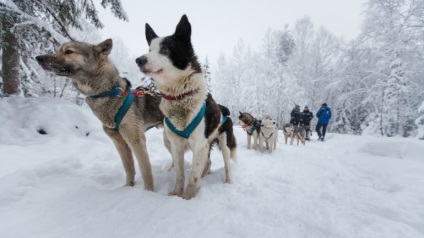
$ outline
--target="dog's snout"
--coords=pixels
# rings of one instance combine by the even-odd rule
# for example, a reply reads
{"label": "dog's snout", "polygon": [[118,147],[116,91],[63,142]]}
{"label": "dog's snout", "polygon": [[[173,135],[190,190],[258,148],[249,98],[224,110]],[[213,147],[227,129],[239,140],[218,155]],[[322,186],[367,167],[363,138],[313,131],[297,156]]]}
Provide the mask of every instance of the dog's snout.
{"label": "dog's snout", "polygon": [[136,62],[138,66],[142,66],[146,64],[147,62],[147,58],[146,56],[142,56],[138,58],[137,57]]}
{"label": "dog's snout", "polygon": [[277,122],[273,122],[274,126],[276,123]]}
{"label": "dog's snout", "polygon": [[36,56],[36,60],[39,62],[41,62],[45,61],[46,57],[43,55],[39,56]]}

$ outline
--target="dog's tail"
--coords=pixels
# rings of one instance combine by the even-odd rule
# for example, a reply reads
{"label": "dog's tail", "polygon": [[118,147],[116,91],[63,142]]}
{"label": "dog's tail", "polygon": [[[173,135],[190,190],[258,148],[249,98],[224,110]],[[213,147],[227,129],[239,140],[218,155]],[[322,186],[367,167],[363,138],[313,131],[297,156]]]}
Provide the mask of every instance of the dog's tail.
{"label": "dog's tail", "polygon": [[227,146],[229,147],[230,151],[230,159],[234,161],[235,162],[237,162],[237,144],[236,139],[233,132],[233,126],[231,121],[231,128],[230,126],[226,132],[227,142]]}
{"label": "dog's tail", "polygon": [[230,116],[230,112],[228,108],[219,104],[218,105],[223,116],[227,116],[228,118],[226,122],[221,126],[221,131],[225,131],[226,135],[227,142],[226,143],[228,147],[230,150],[230,159],[234,161],[235,162],[237,162],[237,146],[236,139],[233,132],[233,123]]}

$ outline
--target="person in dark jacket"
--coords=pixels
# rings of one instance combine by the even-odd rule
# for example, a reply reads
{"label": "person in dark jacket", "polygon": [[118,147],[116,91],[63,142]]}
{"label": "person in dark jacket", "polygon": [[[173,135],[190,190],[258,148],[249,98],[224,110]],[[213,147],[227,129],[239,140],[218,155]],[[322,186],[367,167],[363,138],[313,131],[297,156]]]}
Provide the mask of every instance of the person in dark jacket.
{"label": "person in dark jacket", "polygon": [[[316,126],[316,131],[318,135],[318,140],[324,141],[325,136],[327,127],[330,119],[331,119],[331,110],[327,105],[326,103],[323,103],[316,115],[318,119],[318,122]],[[321,133],[321,129],[322,127],[322,131]]]}
{"label": "person in dark jacket", "polygon": [[312,112],[310,112],[308,106],[305,106],[303,112],[301,113],[302,117],[302,123],[304,126],[307,133],[306,134],[306,140],[308,140],[310,139],[309,136],[311,133],[310,127],[310,123],[313,118],[314,117]]}
{"label": "person in dark jacket", "polygon": [[296,104],[294,109],[291,112],[291,116],[290,123],[291,123],[295,126],[299,125],[301,121],[302,118],[301,117],[300,106]]}

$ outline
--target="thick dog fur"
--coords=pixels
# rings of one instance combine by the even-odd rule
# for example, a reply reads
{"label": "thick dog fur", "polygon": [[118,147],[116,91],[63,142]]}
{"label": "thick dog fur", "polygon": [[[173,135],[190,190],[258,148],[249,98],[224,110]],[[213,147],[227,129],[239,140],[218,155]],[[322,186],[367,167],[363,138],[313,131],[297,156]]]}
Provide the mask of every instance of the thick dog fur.
{"label": "thick dog fur", "polygon": [[283,128],[283,131],[285,139],[285,144],[289,143],[288,142],[288,138],[291,138],[293,135],[294,128],[292,123],[286,123]]}
{"label": "thick dog fur", "polygon": [[278,139],[278,130],[276,126],[276,121],[270,115],[266,115],[261,121],[261,130],[259,134],[259,139],[260,151],[264,151],[264,145],[269,152],[271,152],[276,149],[276,147]]}
{"label": "thick dog fur", "polygon": [[[230,164],[230,158],[236,160],[236,141],[232,129],[233,125],[230,118],[221,125],[223,115],[229,115],[229,110],[223,106],[219,106],[207,92],[206,81],[196,57],[191,43],[191,26],[185,14],[179,22],[173,35],[165,37],[158,37],[151,27],[146,23],[146,38],[150,48],[150,52],[136,59],[137,64],[143,73],[152,77],[161,93],[175,97],[186,94],[177,100],[162,99],[160,108],[164,114],[178,130],[184,130],[187,126],[197,115],[206,99],[206,112],[202,120],[187,139],[176,135],[165,123],[164,136],[164,143],[172,156],[174,168],[176,172],[176,183],[174,189],[168,194],[181,196],[186,199],[192,199],[196,194],[198,181],[202,175],[206,174],[210,166],[209,154],[213,143],[218,143],[224,158],[226,176],[225,182],[232,183]],[[193,153],[192,171],[185,192],[184,187],[185,176],[183,167],[184,163],[184,154],[187,149],[191,149]]]}
{"label": "thick dog fur", "polygon": [[254,125],[260,125],[261,121],[256,119],[250,114],[246,112],[238,112],[240,113],[239,118],[239,122],[244,130],[246,130],[247,138],[247,148],[250,149],[251,141],[253,135],[253,147],[256,151],[259,147],[259,135],[261,128],[260,126],[257,126],[253,132],[251,136],[247,131],[251,130]]}
{"label": "thick dog fur", "polygon": [[[145,129],[162,121],[164,117],[159,108],[160,97],[155,97],[148,95],[141,97],[134,97],[134,101],[126,114],[122,120],[118,130],[115,129],[115,117],[125,98],[126,97],[103,97],[95,99],[90,97],[86,97],[86,102],[96,116],[102,122],[105,133],[111,138],[114,143],[116,148],[120,155],[126,175],[125,186],[133,186],[135,182],[135,173],[133,154],[134,153],[137,159],[144,183],[144,188],[150,191],[154,190],[154,184],[152,175],[151,166],[146,146]],[[73,84],[82,94],[88,96],[111,90],[117,83],[122,90],[128,90],[131,86],[128,81],[120,77],[116,68],[107,58],[112,49],[112,40],[109,39],[97,45],[93,45],[81,42],[70,42],[63,44],[55,54],[38,56],[36,58],[39,64],[46,70],[51,71],[60,76],[65,76],[71,78]]]}
{"label": "thick dog fur", "polygon": [[306,135],[306,131],[304,127],[302,126],[294,126],[292,135],[290,144],[292,145],[295,137],[297,141],[297,145],[299,145],[299,140],[301,141],[303,145],[305,145]]}

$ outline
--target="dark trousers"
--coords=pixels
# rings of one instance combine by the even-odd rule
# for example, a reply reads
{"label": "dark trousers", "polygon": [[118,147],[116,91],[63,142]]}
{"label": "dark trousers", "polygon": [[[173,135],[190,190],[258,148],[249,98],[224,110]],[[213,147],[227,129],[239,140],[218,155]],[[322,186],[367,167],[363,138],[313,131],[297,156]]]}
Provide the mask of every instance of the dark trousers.
{"label": "dark trousers", "polygon": [[[316,131],[319,137],[325,137],[327,126],[327,125],[322,124],[318,123],[316,126]],[[321,126],[322,128],[322,134],[321,131]]]}

